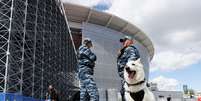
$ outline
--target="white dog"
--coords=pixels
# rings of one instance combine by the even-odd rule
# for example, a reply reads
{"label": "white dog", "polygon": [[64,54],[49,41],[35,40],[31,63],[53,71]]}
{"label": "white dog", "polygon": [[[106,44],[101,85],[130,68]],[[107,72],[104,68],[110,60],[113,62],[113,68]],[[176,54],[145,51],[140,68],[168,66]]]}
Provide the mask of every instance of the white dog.
{"label": "white dog", "polygon": [[139,58],[138,60],[134,61],[128,61],[124,69],[124,76],[125,82],[124,86],[125,90],[125,97],[126,101],[155,101],[155,98],[152,92],[147,88],[146,84],[145,75],[142,63],[141,62]]}

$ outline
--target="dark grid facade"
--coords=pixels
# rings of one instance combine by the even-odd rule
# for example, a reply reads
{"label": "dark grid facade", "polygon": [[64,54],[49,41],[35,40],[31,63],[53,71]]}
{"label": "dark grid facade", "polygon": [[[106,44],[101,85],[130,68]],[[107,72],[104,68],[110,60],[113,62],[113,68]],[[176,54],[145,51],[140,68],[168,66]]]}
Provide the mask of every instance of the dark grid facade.
{"label": "dark grid facade", "polygon": [[72,94],[71,90],[73,89],[75,80],[75,70],[77,62],[75,52],[72,41],[63,11],[63,7],[59,0],[0,0],[0,92],[7,93],[16,93],[24,96],[28,96],[41,99],[44,98],[49,84],[53,84],[58,91],[61,97],[62,96],[61,100],[65,100]]}

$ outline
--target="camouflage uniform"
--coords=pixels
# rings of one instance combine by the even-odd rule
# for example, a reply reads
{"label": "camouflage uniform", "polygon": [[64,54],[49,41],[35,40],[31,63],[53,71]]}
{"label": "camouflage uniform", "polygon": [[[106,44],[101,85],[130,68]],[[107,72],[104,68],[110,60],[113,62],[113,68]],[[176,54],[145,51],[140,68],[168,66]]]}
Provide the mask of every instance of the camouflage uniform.
{"label": "camouflage uniform", "polygon": [[78,65],[79,69],[78,76],[80,80],[80,101],[89,101],[85,98],[87,98],[87,92],[90,97],[90,101],[99,101],[99,96],[97,87],[95,82],[94,81],[93,75],[96,58],[96,55],[93,53],[92,52],[89,48],[84,45],[82,45],[81,47],[80,45],[79,52],[79,63],[78,61],[79,67]]}
{"label": "camouflage uniform", "polygon": [[120,91],[123,98],[122,97],[123,101],[124,101],[124,90],[123,86],[125,82],[124,79],[124,68],[127,62],[131,60],[136,60],[140,57],[139,52],[134,45],[131,45],[122,49],[121,50],[120,54],[118,55],[117,62],[118,73],[121,78],[122,88],[121,86],[121,91]]}

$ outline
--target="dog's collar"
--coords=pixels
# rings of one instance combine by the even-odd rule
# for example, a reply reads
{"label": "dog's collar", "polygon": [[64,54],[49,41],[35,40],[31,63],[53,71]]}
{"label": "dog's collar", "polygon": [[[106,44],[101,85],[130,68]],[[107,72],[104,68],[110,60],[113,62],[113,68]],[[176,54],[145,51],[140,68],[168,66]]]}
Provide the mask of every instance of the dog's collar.
{"label": "dog's collar", "polygon": [[128,86],[128,87],[133,86],[139,85],[145,83],[146,79],[144,77],[144,80],[134,84],[129,84],[129,83],[125,81]]}
{"label": "dog's collar", "polygon": [[136,101],[142,101],[144,97],[145,93],[144,89],[137,92],[135,92],[125,91],[129,93],[132,98]]}

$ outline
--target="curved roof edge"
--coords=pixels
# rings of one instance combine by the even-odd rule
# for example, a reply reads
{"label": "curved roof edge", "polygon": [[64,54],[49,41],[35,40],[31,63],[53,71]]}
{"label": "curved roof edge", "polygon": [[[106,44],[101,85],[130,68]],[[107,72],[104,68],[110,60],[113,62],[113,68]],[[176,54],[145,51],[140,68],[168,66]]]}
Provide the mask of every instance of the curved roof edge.
{"label": "curved roof edge", "polygon": [[91,23],[107,27],[108,28],[115,30],[119,32],[121,32],[125,34],[131,35],[140,43],[147,49],[150,56],[150,59],[151,61],[154,55],[154,47],[152,42],[145,33],[134,25],[127,21],[122,19],[121,18],[114,15],[108,13],[95,10],[87,7],[74,4],[64,2],[64,6],[66,13],[66,14],[68,21],[76,23],[80,23],[81,24],[83,22]]}

